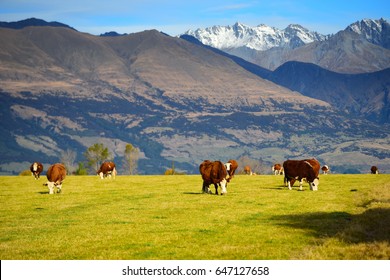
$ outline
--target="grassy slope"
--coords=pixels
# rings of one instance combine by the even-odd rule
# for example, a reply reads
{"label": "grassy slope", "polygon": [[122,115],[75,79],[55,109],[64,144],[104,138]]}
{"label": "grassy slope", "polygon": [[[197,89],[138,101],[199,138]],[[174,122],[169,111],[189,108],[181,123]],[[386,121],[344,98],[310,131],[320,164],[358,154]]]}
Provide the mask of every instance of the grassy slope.
{"label": "grassy slope", "polygon": [[101,180],[94,176],[68,176],[64,182],[62,194],[48,195],[46,187],[42,186],[45,178],[36,181],[29,177],[0,177],[0,259],[390,259],[390,175],[332,175],[322,176],[318,192],[309,191],[306,183],[303,192],[282,188],[283,176],[236,176],[229,186],[227,197],[201,194],[201,176],[119,176],[114,180]]}

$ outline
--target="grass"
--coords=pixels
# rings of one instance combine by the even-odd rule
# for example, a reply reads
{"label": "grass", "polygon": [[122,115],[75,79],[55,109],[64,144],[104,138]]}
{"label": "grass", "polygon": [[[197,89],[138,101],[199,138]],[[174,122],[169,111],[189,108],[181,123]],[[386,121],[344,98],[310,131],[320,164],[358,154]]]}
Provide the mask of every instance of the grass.
{"label": "grass", "polygon": [[229,185],[227,196],[220,196],[201,194],[201,175],[163,176],[119,176],[114,180],[102,180],[94,176],[68,176],[64,182],[62,194],[49,195],[47,188],[41,185],[46,181],[44,177],[37,181],[30,177],[0,177],[0,259],[89,259],[143,259],[245,259],[390,259],[390,175],[322,175],[318,192],[309,191],[307,183],[301,193],[296,186],[291,192],[282,186],[283,176],[236,176]]}

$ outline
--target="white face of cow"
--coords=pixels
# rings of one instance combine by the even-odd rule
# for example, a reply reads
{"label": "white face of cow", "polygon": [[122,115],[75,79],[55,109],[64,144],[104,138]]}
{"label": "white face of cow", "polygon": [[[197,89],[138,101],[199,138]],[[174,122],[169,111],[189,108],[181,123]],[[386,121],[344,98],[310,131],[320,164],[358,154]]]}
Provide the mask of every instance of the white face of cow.
{"label": "white face of cow", "polygon": [[314,181],[310,183],[311,190],[316,191],[318,190],[319,180],[317,177],[315,180],[314,178]]}
{"label": "white face of cow", "polygon": [[225,163],[226,170],[229,171],[230,171],[231,163]]}
{"label": "white face of cow", "polygon": [[226,194],[227,192],[227,187],[226,189],[227,183],[226,179],[224,179],[220,182],[221,188],[221,195]]}
{"label": "white face of cow", "polygon": [[36,163],[34,163],[33,166],[33,171],[36,172],[38,168],[38,164]]}
{"label": "white face of cow", "polygon": [[57,189],[57,193],[60,193],[62,190],[62,182],[61,182],[57,184],[54,182],[47,182],[47,185],[49,190],[49,194],[54,194],[55,192],[55,188]]}

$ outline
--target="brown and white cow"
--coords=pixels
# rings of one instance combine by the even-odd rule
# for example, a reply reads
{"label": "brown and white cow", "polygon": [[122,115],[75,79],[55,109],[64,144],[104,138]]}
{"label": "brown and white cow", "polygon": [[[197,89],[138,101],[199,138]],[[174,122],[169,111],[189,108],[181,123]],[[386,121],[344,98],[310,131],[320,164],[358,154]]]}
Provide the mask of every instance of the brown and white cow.
{"label": "brown and white cow", "polygon": [[250,165],[249,167],[248,165],[244,167],[244,173],[248,175],[252,175],[253,174],[251,170]]}
{"label": "brown and white cow", "polygon": [[275,163],[272,167],[272,171],[274,174],[275,175],[282,175],[284,174],[284,170],[283,166],[278,163],[276,165]]}
{"label": "brown and white cow", "polygon": [[47,171],[47,176],[48,182],[44,185],[47,185],[49,189],[49,194],[54,194],[54,189],[56,186],[57,190],[57,193],[60,193],[62,190],[62,183],[64,180],[66,176],[66,169],[64,165],[60,163],[56,163],[56,164],[51,165]]}
{"label": "brown and white cow", "polygon": [[38,162],[33,162],[30,167],[30,170],[32,174],[32,176],[34,176],[36,180],[40,178],[40,174],[41,174],[43,170],[43,166],[42,163]]}
{"label": "brown and white cow", "polygon": [[202,193],[212,193],[209,187],[210,184],[214,184],[216,192],[215,194],[218,195],[218,187],[221,186],[221,195],[228,193],[226,189],[227,187],[227,171],[225,165],[220,161],[215,161],[205,160],[200,164],[199,169],[201,175],[203,180]]}
{"label": "brown and white cow", "polygon": [[370,170],[371,170],[371,174],[379,174],[379,170],[378,170],[377,166],[372,166]]}
{"label": "brown and white cow", "polygon": [[296,180],[299,180],[300,184],[300,190],[302,190],[303,178],[309,183],[310,189],[314,191],[318,190],[319,180],[318,173],[319,175],[320,165],[318,161],[314,159],[306,159],[304,160],[288,160],[283,163],[284,173],[285,171],[285,176],[284,180],[286,185],[291,190],[293,185]]}
{"label": "brown and white cow", "polygon": [[230,181],[234,176],[236,169],[237,171],[238,165],[237,161],[231,159],[226,163],[225,164],[226,169],[228,174],[227,182],[231,182]]}
{"label": "brown and white cow", "polygon": [[108,161],[110,162],[103,162],[100,167],[97,173],[100,177],[102,179],[104,178],[113,176],[114,180],[117,173],[116,168],[116,166],[114,162]]}
{"label": "brown and white cow", "polygon": [[330,169],[328,165],[324,165],[324,167],[323,165],[321,169],[323,173],[325,175],[329,173]]}

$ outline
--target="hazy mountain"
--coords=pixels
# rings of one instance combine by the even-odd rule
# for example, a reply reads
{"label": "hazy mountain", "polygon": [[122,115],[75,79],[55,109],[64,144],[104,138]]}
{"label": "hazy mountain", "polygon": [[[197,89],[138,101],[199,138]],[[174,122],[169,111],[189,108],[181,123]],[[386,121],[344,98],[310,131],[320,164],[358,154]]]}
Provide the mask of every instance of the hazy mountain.
{"label": "hazy mountain", "polygon": [[83,160],[82,154],[91,144],[102,143],[109,148],[121,169],[121,161],[126,143],[131,143],[141,150],[139,173],[162,173],[175,162],[176,169],[197,174],[199,163],[205,159],[227,160],[245,155],[271,163],[289,158],[315,156],[338,172],[351,168],[366,172],[371,164],[378,165],[382,171],[390,168],[388,125],[379,126],[363,119],[350,117],[326,102],[305,96],[262,78],[246,70],[231,59],[202,46],[177,38],[173,38],[153,30],[122,36],[106,37],[94,36],[63,27],[26,27],[21,29],[0,28],[0,137],[1,173],[17,172],[24,169],[34,160],[39,160],[46,164],[59,161],[61,151],[69,149],[77,151],[77,161]]}
{"label": "hazy mountain", "polygon": [[45,26],[58,27],[62,27],[69,28],[75,30],[75,29],[65,24],[54,21],[55,22],[47,22],[43,20],[35,18],[31,18],[27,19],[15,22],[0,22],[0,27],[16,29],[21,29],[30,26]]}
{"label": "hazy mountain", "polygon": [[361,116],[379,123],[390,124],[390,68],[377,72],[361,74],[342,74],[329,71],[313,64],[297,62],[287,62],[275,70],[269,77],[274,82],[311,97],[325,101],[331,104],[335,107],[347,113],[357,116]]}
{"label": "hazy mountain", "polygon": [[269,80],[310,97],[326,101],[342,111],[357,117],[362,117],[378,123],[389,123],[389,107],[388,96],[390,81],[389,68],[381,71],[362,74],[343,74],[330,71],[310,63],[294,62],[295,61],[287,62],[273,71],[269,71],[255,64],[246,61],[239,58],[203,44],[193,37],[188,35],[182,35],[181,38],[203,46],[228,57],[247,70],[261,77]]}

